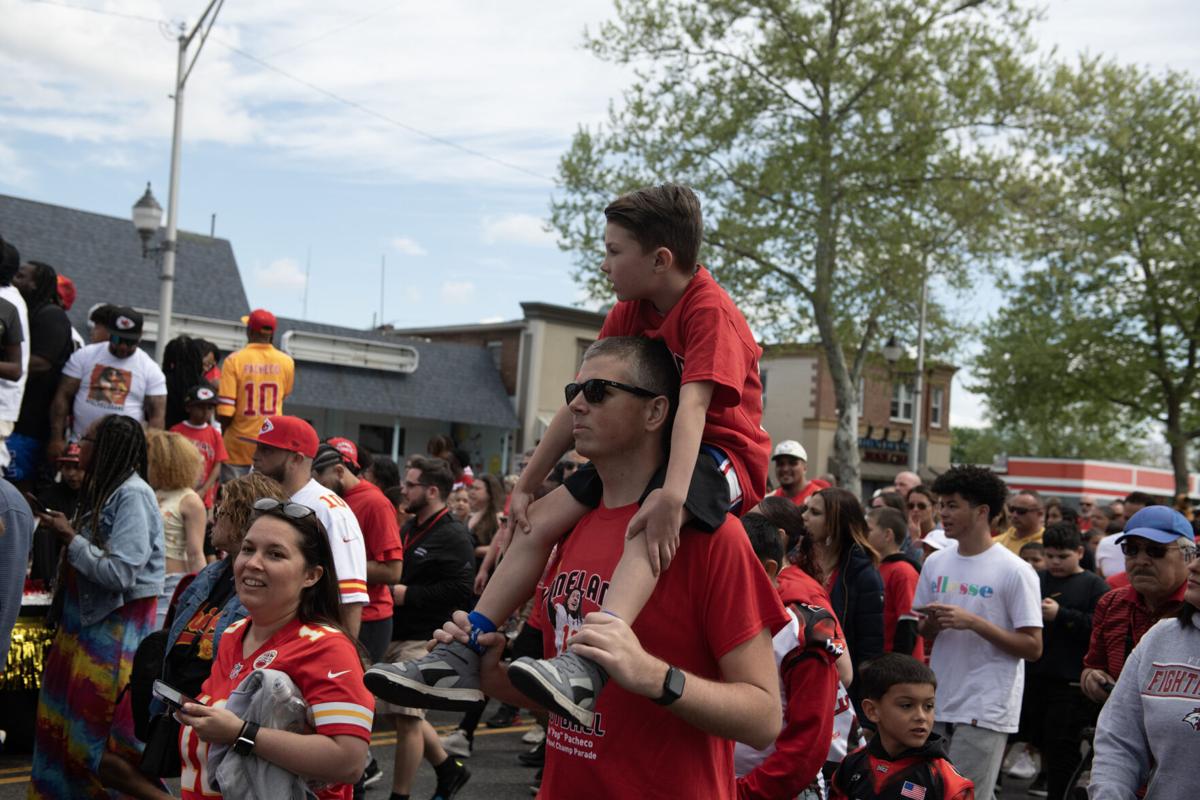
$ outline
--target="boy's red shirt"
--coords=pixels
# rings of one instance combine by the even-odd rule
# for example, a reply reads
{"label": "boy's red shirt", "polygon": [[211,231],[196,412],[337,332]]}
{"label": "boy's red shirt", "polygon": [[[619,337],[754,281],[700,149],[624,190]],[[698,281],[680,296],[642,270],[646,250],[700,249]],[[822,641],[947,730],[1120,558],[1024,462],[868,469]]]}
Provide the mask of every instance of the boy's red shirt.
{"label": "boy's red shirt", "polygon": [[681,300],[665,315],[659,313],[648,300],[620,301],[610,309],[598,338],[614,336],[642,336],[662,340],[674,356],[681,372],[681,383],[713,381],[714,390],[707,414],[702,441],[722,449],[730,459],[738,476],[743,494],[742,509],[748,511],[765,497],[771,441],[762,425],[762,388],[758,365],[762,351],[755,340],[743,315],[726,292],[717,283],[706,268],[699,266]]}

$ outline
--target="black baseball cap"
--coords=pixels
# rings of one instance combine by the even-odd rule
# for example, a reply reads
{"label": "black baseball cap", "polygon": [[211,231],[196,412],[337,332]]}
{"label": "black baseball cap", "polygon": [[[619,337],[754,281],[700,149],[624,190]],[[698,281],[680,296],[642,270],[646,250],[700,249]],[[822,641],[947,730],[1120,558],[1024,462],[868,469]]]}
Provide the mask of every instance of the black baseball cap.
{"label": "black baseball cap", "polygon": [[115,306],[112,311],[108,326],[112,335],[128,338],[137,338],[141,336],[144,321],[143,316],[132,308],[123,306]]}
{"label": "black baseball cap", "polygon": [[184,405],[198,404],[211,405],[215,405],[219,404],[216,392],[208,384],[202,384],[190,388],[186,393],[184,399]]}

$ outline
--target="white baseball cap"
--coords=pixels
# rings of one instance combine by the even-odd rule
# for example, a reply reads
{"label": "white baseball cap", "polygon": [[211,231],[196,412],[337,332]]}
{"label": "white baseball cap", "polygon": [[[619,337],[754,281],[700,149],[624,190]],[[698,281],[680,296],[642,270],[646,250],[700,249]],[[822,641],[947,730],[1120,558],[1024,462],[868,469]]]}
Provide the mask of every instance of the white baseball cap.
{"label": "white baseball cap", "polygon": [[798,458],[807,462],[807,453],[804,447],[798,441],[792,440],[784,440],[775,447],[772,457],[774,459],[783,456]]}
{"label": "white baseball cap", "polygon": [[935,550],[940,550],[945,548],[951,544],[952,540],[949,539],[942,528],[935,528],[927,533],[920,541],[921,545],[925,545]]}

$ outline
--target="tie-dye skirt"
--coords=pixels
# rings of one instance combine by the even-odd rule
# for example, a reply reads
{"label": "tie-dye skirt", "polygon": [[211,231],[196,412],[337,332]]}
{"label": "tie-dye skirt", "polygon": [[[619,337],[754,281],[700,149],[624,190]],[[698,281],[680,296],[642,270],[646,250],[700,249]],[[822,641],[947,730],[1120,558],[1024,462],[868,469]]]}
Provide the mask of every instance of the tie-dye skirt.
{"label": "tie-dye skirt", "polygon": [[107,800],[110,796],[97,777],[102,754],[108,749],[137,763],[142,747],[134,734],[127,693],[118,709],[117,698],[129,680],[133,656],[142,639],[155,629],[156,597],[132,601],[91,626],[82,626],[75,572],[68,569],[65,601],[60,625],[46,662],[37,714],[29,799],[68,798]]}

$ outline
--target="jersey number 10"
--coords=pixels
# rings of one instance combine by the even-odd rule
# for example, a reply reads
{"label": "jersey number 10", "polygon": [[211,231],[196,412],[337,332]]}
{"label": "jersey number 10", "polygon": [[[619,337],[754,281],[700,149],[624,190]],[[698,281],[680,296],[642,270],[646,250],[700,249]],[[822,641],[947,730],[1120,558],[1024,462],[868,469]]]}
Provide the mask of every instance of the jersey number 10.
{"label": "jersey number 10", "polygon": [[[244,416],[271,416],[278,414],[279,385],[273,382],[265,382],[257,384],[248,381],[243,387],[245,399]],[[257,392],[258,408],[255,408],[256,388]]]}

